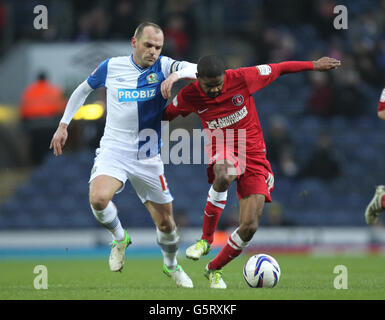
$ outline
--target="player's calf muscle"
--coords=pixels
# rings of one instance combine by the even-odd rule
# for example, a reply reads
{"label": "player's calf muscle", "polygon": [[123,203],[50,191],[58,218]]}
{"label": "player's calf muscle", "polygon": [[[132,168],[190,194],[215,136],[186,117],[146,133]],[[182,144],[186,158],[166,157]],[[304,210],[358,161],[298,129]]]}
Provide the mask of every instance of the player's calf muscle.
{"label": "player's calf muscle", "polygon": [[238,233],[241,239],[246,242],[250,241],[257,230],[258,228],[258,221],[246,221],[248,222],[241,223],[238,230]]}
{"label": "player's calf muscle", "polygon": [[264,195],[251,195],[247,197],[242,199],[241,199],[240,203],[241,207],[240,220],[240,226],[238,230],[238,233],[243,241],[250,241],[254,234],[257,230],[259,226],[259,222],[262,215],[264,204]]}

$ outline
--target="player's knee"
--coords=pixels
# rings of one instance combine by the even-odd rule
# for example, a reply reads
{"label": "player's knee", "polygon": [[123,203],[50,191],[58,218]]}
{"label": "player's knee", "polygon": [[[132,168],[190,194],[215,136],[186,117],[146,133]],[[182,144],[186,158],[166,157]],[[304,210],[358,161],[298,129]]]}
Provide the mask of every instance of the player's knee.
{"label": "player's knee", "polygon": [[159,225],[157,226],[160,231],[166,233],[171,233],[173,231],[174,227],[171,223],[159,223],[161,224],[157,224]]}
{"label": "player's knee", "polygon": [[164,217],[164,218],[160,220],[157,224],[157,228],[161,231],[165,233],[171,233],[175,228],[175,224],[173,220],[169,217]]}
{"label": "player's knee", "polygon": [[222,173],[218,175],[216,175],[214,183],[216,187],[216,190],[220,192],[226,191],[230,186],[233,180],[233,177],[226,174],[226,173]]}
{"label": "player's knee", "polygon": [[107,194],[101,193],[90,193],[89,200],[92,207],[96,210],[104,210],[107,206],[110,200],[111,200],[109,196]]}

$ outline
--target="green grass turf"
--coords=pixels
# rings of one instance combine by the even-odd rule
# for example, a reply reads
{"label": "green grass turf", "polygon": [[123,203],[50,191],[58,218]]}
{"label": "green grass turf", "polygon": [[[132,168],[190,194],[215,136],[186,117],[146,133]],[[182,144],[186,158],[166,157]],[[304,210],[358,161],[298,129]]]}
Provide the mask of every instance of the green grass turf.
{"label": "green grass turf", "polygon": [[[281,278],[277,286],[271,289],[254,289],[247,286],[242,276],[242,268],[248,256],[242,255],[224,268],[224,279],[228,286],[227,290],[214,290],[208,288],[208,281],[203,275],[203,268],[209,259],[205,257],[200,261],[195,261],[180,259],[180,263],[195,283],[193,289],[176,288],[172,280],[166,277],[162,272],[162,263],[161,259],[146,258],[142,259],[127,258],[124,270],[120,273],[109,272],[107,260],[82,260],[69,259],[55,260],[24,260],[0,261],[0,300],[14,299],[18,300],[33,299],[124,299],[147,300],[199,300],[210,299],[231,300],[292,299],[296,300],[341,299],[385,299],[385,257],[380,255],[348,256],[274,255],[281,267]],[[48,290],[36,290],[32,284],[37,275],[33,273],[35,265],[45,265],[48,270]],[[337,275],[332,272],[337,265],[345,265],[348,270],[348,290],[336,290],[333,285],[334,280]]]}

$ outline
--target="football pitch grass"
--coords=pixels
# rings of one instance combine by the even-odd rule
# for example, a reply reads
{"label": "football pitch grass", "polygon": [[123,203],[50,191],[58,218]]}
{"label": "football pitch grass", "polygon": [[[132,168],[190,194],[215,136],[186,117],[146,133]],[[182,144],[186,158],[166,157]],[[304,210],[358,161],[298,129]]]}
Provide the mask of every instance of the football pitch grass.
{"label": "football pitch grass", "polygon": [[[385,299],[385,255],[333,256],[291,255],[273,255],[279,262],[281,269],[281,278],[277,286],[271,289],[266,288],[260,289],[249,288],[243,279],[242,272],[243,266],[248,256],[242,255],[224,268],[223,277],[229,287],[225,290],[217,290],[208,288],[208,281],[203,275],[204,266],[210,260],[205,257],[199,261],[193,261],[181,258],[178,260],[194,282],[194,289],[177,288],[172,280],[163,274],[161,258],[127,258],[122,272],[113,273],[109,271],[107,259],[43,259],[39,260],[31,259],[0,260],[0,300],[7,300],[108,300],[112,299],[143,300],[270,300],[367,300]],[[36,265],[44,265],[47,269],[47,276],[48,289],[34,289],[34,278],[40,275],[33,272]],[[339,265],[345,266],[347,271],[347,289],[336,289],[333,284],[340,273],[334,273],[335,267]]]}

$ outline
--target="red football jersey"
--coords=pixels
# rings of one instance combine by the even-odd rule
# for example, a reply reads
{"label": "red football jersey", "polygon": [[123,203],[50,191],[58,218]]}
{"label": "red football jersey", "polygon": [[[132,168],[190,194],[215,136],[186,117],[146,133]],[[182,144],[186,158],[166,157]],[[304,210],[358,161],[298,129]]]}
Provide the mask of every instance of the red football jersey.
{"label": "red football jersey", "polygon": [[[198,80],[182,89],[169,106],[165,109],[164,119],[172,119],[179,115],[186,116],[191,113],[197,113],[202,121],[203,128],[208,129],[212,132],[217,129],[223,130],[225,139],[227,129],[233,129],[234,134],[235,148],[237,148],[237,142],[241,141],[237,134],[237,129],[245,129],[246,133],[246,144],[247,156],[265,154],[266,150],[265,143],[254,100],[252,94],[271,83],[281,74],[282,70],[278,64],[270,64],[225,71],[224,83],[220,95],[215,98],[208,97],[201,88]],[[213,141],[213,147],[215,147],[215,141]]]}
{"label": "red football jersey", "polygon": [[[274,81],[278,76],[283,74],[314,69],[313,62],[290,61],[276,64],[262,65],[225,71],[224,82],[221,92],[216,98],[211,98],[205,94],[197,81],[182,89],[169,106],[165,109],[163,119],[170,120],[179,115],[186,116],[191,113],[199,114],[204,130],[208,131],[209,140],[211,135],[211,142],[206,148],[209,160],[209,165],[207,169],[209,184],[213,183],[214,179],[213,164],[224,159],[230,160],[236,169],[238,177],[237,188],[237,194],[240,199],[251,194],[264,194],[267,202],[271,202],[270,192],[273,190],[274,180],[270,164],[266,158],[266,147],[254,100],[252,94]],[[223,144],[218,143],[222,137],[224,138]],[[217,135],[218,131],[221,135]]]}

